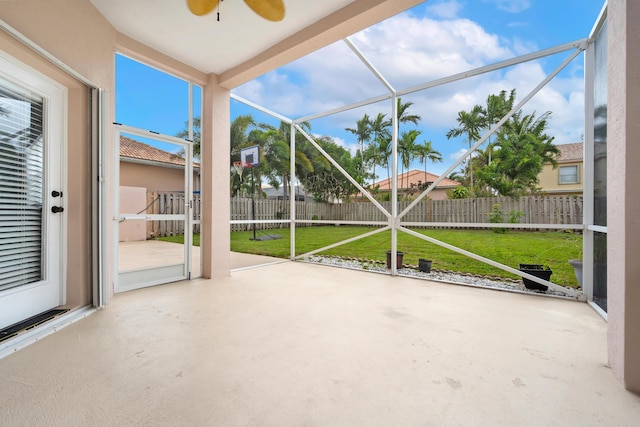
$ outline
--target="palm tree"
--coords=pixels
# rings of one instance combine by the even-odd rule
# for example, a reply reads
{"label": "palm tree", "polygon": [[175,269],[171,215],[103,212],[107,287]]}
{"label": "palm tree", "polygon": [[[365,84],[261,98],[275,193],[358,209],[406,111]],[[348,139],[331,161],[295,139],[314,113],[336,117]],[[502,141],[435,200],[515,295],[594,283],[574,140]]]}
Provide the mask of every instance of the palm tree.
{"label": "palm tree", "polygon": [[[196,159],[200,157],[201,149],[201,121],[200,117],[194,117],[193,120],[193,155]],[[188,121],[185,121],[185,127],[179,132],[175,135],[179,138],[188,139],[189,134],[188,129]],[[177,154],[182,157],[184,157],[184,153],[183,151]]]}
{"label": "palm tree", "polygon": [[240,150],[251,145],[248,140],[248,132],[250,128],[256,126],[254,118],[250,115],[242,115],[235,118],[232,122],[230,128],[230,140],[231,162],[238,161],[240,160]]}
{"label": "palm tree", "polygon": [[390,167],[390,160],[392,153],[392,139],[390,135],[381,136],[376,139],[376,144],[380,162],[378,165],[386,167],[387,173],[387,177],[391,178]]}
{"label": "palm tree", "polygon": [[[486,109],[483,110],[483,114],[484,128],[488,130],[494,125],[498,123],[513,107],[516,94],[516,89],[512,89],[507,100],[506,90],[501,91],[499,95],[494,95],[492,94],[487,97],[486,105]],[[494,144],[490,136],[488,143],[487,151],[488,155],[487,164],[491,164]]]}
{"label": "palm tree", "polygon": [[401,188],[403,188],[404,180],[404,169],[407,168],[408,169],[415,153],[416,143],[415,144],[416,139],[421,133],[420,131],[413,129],[407,132],[403,132],[400,139],[398,143],[398,153],[400,157],[402,168],[401,177],[402,175],[402,181]]}
{"label": "palm tree", "polygon": [[360,151],[362,167],[364,166],[364,146],[365,142],[368,142],[371,137],[371,123],[368,115],[364,113],[364,116],[360,120],[356,121],[356,128],[345,128],[345,130],[354,134],[357,138],[358,143],[360,147]]}
{"label": "palm tree", "polygon": [[443,161],[441,153],[434,149],[431,141],[427,141],[425,140],[423,145],[416,145],[415,149],[416,157],[424,164],[425,180],[425,186],[428,182],[427,167],[427,161],[436,162],[441,162]]}
{"label": "palm tree", "polygon": [[378,113],[375,119],[369,121],[369,125],[370,137],[372,138],[374,143],[368,146],[364,153],[366,161],[370,163],[373,167],[373,179],[375,182],[376,177],[375,168],[377,164],[382,167],[386,166],[388,172],[388,159],[391,153],[387,154],[391,147],[390,144],[391,135],[388,127],[391,126],[391,121],[386,118],[386,114]]}
{"label": "palm tree", "polygon": [[400,124],[411,123],[417,125],[421,118],[419,115],[412,115],[408,114],[407,110],[413,105],[413,102],[402,103],[402,99],[398,97],[397,102],[398,128],[398,134],[400,127],[399,129]]}
{"label": "palm tree", "polygon": [[[463,111],[459,111],[457,119],[459,127],[451,129],[446,135],[448,139],[465,135],[470,150],[475,141],[480,140],[480,130],[484,128],[484,122],[483,115],[484,111],[481,106],[475,105],[470,112]],[[470,159],[468,159],[467,162],[470,181],[470,191],[473,196],[474,188],[473,171]]]}

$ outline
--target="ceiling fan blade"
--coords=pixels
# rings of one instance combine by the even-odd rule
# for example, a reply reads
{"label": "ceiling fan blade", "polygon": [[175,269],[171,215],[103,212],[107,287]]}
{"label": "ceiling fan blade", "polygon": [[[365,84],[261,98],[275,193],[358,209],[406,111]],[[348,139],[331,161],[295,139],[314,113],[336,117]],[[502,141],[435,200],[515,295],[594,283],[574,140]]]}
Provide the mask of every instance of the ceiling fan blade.
{"label": "ceiling fan blade", "polygon": [[285,8],[283,0],[243,0],[255,13],[268,20],[276,22],[284,19],[285,13]]}
{"label": "ceiling fan blade", "polygon": [[205,15],[211,12],[218,4],[220,0],[187,0],[187,4],[189,9],[194,15],[201,16]]}

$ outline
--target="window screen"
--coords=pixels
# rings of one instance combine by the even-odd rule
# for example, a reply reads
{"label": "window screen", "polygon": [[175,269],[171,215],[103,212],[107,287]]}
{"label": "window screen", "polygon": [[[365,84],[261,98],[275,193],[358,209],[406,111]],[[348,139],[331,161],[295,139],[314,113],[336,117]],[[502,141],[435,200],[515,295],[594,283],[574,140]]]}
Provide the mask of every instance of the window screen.
{"label": "window screen", "polygon": [[559,170],[559,184],[571,184],[578,183],[578,165],[572,166],[561,166]]}

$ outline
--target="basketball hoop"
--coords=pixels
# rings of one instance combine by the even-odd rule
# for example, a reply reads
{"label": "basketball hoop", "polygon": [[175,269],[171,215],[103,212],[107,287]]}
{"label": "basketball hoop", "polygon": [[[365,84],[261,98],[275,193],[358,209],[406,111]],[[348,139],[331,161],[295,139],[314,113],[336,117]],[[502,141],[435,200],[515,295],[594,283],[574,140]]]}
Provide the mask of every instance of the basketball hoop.
{"label": "basketball hoop", "polygon": [[243,172],[245,168],[251,168],[251,163],[239,161],[233,161],[233,166],[236,172],[239,176],[242,181]]}

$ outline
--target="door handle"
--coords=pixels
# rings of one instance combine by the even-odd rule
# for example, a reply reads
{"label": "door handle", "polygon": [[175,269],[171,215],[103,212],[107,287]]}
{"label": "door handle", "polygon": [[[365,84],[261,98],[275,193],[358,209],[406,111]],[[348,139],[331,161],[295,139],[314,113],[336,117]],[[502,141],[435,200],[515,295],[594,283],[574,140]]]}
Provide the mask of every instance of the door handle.
{"label": "door handle", "polygon": [[64,211],[64,208],[60,206],[54,206],[51,208],[51,212],[54,213],[60,213]]}
{"label": "door handle", "polygon": [[54,190],[51,192],[51,196],[55,198],[56,197],[62,197],[64,193]]}

